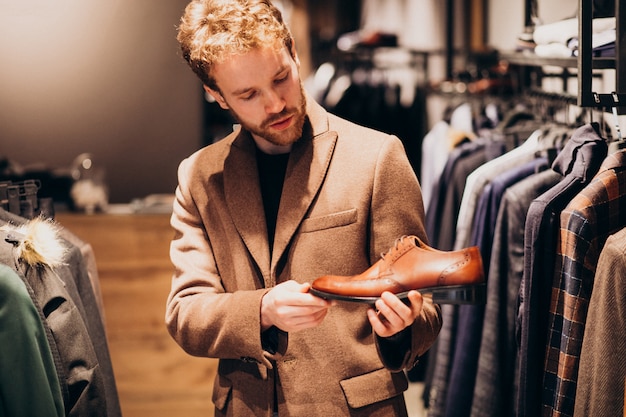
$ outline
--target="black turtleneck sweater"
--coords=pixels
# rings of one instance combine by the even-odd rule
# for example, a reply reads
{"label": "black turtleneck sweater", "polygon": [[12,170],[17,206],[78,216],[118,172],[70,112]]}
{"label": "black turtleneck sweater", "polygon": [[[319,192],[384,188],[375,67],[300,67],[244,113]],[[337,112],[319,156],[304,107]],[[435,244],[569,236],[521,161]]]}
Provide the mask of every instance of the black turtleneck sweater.
{"label": "black turtleneck sweater", "polygon": [[273,247],[277,217],[289,154],[290,153],[271,155],[263,152],[257,148],[257,162],[259,174],[261,192],[263,203],[268,234],[270,255]]}

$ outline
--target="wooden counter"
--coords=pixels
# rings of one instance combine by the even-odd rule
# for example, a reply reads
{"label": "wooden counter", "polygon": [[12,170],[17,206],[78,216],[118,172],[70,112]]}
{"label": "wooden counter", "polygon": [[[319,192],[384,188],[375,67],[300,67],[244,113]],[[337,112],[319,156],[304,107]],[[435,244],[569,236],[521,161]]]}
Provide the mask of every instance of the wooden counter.
{"label": "wooden counter", "polygon": [[106,327],[123,417],[205,417],[213,415],[213,406],[211,401],[212,387],[217,364],[217,360],[188,356],[170,337],[164,325],[165,305],[169,291],[172,269],[168,253],[172,232],[169,226],[169,215],[158,214],[136,215],[90,215],[59,213],[55,216],[57,221],[84,241],[91,244],[96,258],[104,307]]}

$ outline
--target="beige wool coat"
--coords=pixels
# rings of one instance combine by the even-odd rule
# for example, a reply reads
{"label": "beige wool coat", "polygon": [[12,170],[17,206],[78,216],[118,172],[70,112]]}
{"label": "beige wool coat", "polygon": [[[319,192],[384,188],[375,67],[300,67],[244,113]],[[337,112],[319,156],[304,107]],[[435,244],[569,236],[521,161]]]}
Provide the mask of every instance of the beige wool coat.
{"label": "beige wool coat", "polygon": [[278,347],[274,353],[262,347],[260,323],[260,299],[275,284],[291,279],[308,283],[325,274],[353,275],[364,271],[394,244],[395,238],[411,233],[425,239],[424,212],[419,185],[398,138],[355,125],[328,113],[309,98],[304,136],[294,146],[289,158],[277,222],[275,240],[271,259],[255,156],[255,145],[249,133],[237,130],[222,140],[200,150],[179,164],[179,180],[171,223],[175,232],[170,253],[175,270],[167,303],[166,322],[169,332],[185,351],[194,356],[220,358],[212,396],[217,416],[271,416],[273,400],[277,399],[280,416],[324,417],[351,416],[404,416],[406,411],[402,394],[408,385],[403,369],[410,368],[434,341],[441,326],[440,310],[426,296],[422,315],[394,341],[374,336],[366,314],[367,304],[343,302],[331,307],[321,326],[291,334],[278,331]]}

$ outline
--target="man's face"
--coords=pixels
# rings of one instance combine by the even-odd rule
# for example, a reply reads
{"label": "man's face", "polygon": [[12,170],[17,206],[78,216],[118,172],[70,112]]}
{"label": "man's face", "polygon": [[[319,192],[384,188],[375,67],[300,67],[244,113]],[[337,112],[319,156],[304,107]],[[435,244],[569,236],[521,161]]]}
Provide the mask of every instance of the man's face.
{"label": "man's face", "polygon": [[219,92],[207,89],[224,109],[228,109],[243,127],[251,132],[256,142],[266,142],[270,146],[288,147],[300,138],[305,118],[305,100],[298,70],[298,63],[289,53],[286,48],[277,49],[268,47],[240,55],[233,55],[224,62],[214,66],[213,75],[220,90]]}

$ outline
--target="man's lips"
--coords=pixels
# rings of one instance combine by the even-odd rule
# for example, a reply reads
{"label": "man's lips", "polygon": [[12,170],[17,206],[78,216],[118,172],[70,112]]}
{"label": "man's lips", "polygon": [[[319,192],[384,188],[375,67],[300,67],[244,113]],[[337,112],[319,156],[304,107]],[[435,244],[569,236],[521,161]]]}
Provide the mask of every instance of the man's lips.
{"label": "man's lips", "polygon": [[277,122],[272,123],[271,122],[270,127],[277,130],[283,130],[290,126],[293,116],[290,116]]}

